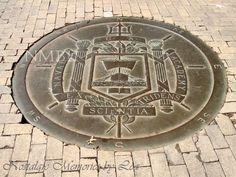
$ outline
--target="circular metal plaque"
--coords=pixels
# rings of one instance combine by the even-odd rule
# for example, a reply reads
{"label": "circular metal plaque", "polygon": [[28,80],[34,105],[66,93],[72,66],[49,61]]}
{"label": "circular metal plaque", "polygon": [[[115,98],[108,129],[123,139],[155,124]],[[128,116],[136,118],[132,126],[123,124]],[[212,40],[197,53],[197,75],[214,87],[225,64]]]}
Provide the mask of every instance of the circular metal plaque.
{"label": "circular metal plaque", "polygon": [[54,136],[63,141],[76,144],[90,148],[97,148],[107,150],[127,150],[148,149],[164,145],[181,139],[193,133],[209,123],[217,114],[224,102],[226,91],[226,83],[224,66],[215,53],[200,40],[184,30],[174,26],[160,22],[136,18],[104,18],[95,20],[80,22],[56,30],[37,41],[22,57],[15,69],[13,80],[13,93],[16,104],[29,122],[43,130],[50,135]]}

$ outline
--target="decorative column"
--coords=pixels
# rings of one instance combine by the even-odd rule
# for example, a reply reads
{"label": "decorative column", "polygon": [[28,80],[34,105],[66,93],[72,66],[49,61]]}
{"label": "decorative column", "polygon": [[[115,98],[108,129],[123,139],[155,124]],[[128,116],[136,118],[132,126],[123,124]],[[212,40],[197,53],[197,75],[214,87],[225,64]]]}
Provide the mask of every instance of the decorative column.
{"label": "decorative column", "polygon": [[[166,69],[163,54],[163,48],[162,50],[163,43],[161,40],[155,39],[150,41],[149,40],[149,44],[152,48],[153,56],[155,61],[156,79],[157,77],[158,91],[161,92],[169,92],[169,86],[167,78]],[[173,111],[172,106],[171,100],[167,99],[161,99],[160,102],[161,110],[164,112],[169,113]]]}
{"label": "decorative column", "polygon": [[[81,86],[83,74],[85,62],[86,57],[89,45],[90,45],[90,41],[83,40],[76,42],[77,48],[78,48],[76,52],[78,52],[74,55],[74,59],[75,59],[73,71],[70,83],[69,91],[72,92],[77,92],[81,90]],[[73,95],[68,95],[68,97],[66,105],[66,110],[68,110],[70,112],[76,111],[78,109],[77,107],[79,104],[79,99],[72,96]]]}

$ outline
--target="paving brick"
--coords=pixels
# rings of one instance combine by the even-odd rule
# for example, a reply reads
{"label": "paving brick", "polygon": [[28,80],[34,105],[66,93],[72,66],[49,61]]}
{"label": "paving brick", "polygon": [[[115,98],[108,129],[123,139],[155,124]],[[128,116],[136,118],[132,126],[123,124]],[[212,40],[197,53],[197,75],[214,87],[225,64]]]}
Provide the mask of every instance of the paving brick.
{"label": "paving brick", "polygon": [[[131,9],[131,11],[133,15],[136,14],[140,14],[141,12],[139,5],[134,3],[135,2],[132,2]],[[143,8],[142,10],[144,10]],[[151,12],[152,14],[152,11]]]}
{"label": "paving brick", "polygon": [[115,168],[103,168],[101,169],[100,167],[98,176],[101,177],[116,177],[116,173]]}
{"label": "paving brick", "polygon": [[[11,167],[7,164],[9,164],[11,157],[12,153],[12,149],[0,149],[0,158],[1,156],[0,161],[0,176],[5,177],[8,173],[9,167]],[[6,163],[7,165],[5,165]]]}
{"label": "paving brick", "polygon": [[30,174],[26,174],[26,176],[24,177],[43,177],[43,173],[34,173]]}
{"label": "paving brick", "polygon": [[39,39],[37,38],[23,38],[22,44],[23,43],[29,43],[29,44],[33,43]]}
{"label": "paving brick", "polygon": [[47,169],[45,168],[44,167],[44,166],[46,150],[46,144],[40,144],[36,145],[31,145],[30,150],[28,161],[29,164],[38,164],[37,167],[39,168],[35,168],[27,170],[27,173],[36,173],[43,172],[44,169]]}
{"label": "paving brick", "polygon": [[0,65],[0,69],[1,71],[6,70],[11,70],[13,64],[11,63],[1,63]]}
{"label": "paving brick", "polygon": [[153,153],[155,154],[150,154],[150,159],[152,168],[153,176],[156,177],[171,177],[170,171],[168,165],[166,157],[167,156],[163,153]]}
{"label": "paving brick", "polygon": [[[103,5],[104,1],[100,0],[95,0],[94,3],[94,7],[99,8],[99,7],[103,7]],[[109,4],[111,3],[110,1]]]}
{"label": "paving brick", "polygon": [[11,93],[11,89],[9,89],[9,87],[3,85],[6,85],[7,79],[8,78],[0,78],[0,94],[4,93],[8,93],[6,92]]}
{"label": "paving brick", "polygon": [[[57,18],[66,18],[66,9],[58,9],[57,16]],[[75,13],[74,14],[75,16]]]}
{"label": "paving brick", "polygon": [[13,103],[14,102],[11,95],[7,94],[4,94],[1,96],[0,103]]}
{"label": "paving brick", "polygon": [[152,18],[152,15],[149,10],[145,9],[141,9],[141,14],[142,12],[143,17],[150,18],[148,19]]}
{"label": "paving brick", "polygon": [[168,159],[169,164],[176,165],[184,164],[184,162],[181,152],[179,150],[177,145],[175,144],[170,144],[172,145],[165,146],[164,149],[167,156],[167,161]]}
{"label": "paving brick", "polygon": [[114,151],[98,151],[98,164],[103,167],[106,167],[104,166],[109,167],[107,166],[111,167],[115,167]]}
{"label": "paving brick", "polygon": [[62,142],[52,137],[48,136],[47,147],[46,159],[62,159],[62,152],[63,146]]}
{"label": "paving brick", "polygon": [[164,153],[164,148],[162,147],[158,148],[148,150],[149,154],[156,153]]}
{"label": "paving brick", "polygon": [[90,13],[85,13],[85,15],[84,19],[86,20],[90,20],[94,18],[94,16],[93,12],[88,12]]}
{"label": "paving brick", "polygon": [[21,122],[22,118],[22,115],[20,114],[0,114],[0,124],[3,123],[17,123]]}
{"label": "paving brick", "polygon": [[7,47],[7,49],[27,49],[28,48],[28,44],[22,44],[10,43]]}
{"label": "paving brick", "polygon": [[[46,24],[44,31],[44,34],[46,34],[53,31],[55,27],[55,23],[53,24]],[[68,20],[67,22],[69,23]],[[71,22],[72,23],[75,21]]]}
{"label": "paving brick", "polygon": [[97,17],[102,17],[103,15],[103,9],[101,8],[94,8],[94,16]]}
{"label": "paving brick", "polygon": [[113,17],[113,13],[111,12],[104,12],[103,15],[105,17]]}
{"label": "paving brick", "polygon": [[123,17],[124,16],[132,16],[132,14],[130,10],[122,10]]}
{"label": "paving brick", "polygon": [[80,163],[82,168],[80,172],[80,177],[85,177],[92,176],[90,177],[94,176],[98,176],[98,167],[95,159],[81,159]]}
{"label": "paving brick", "polygon": [[47,142],[47,136],[45,135],[44,134],[42,131],[35,127],[34,129],[33,127],[32,140],[31,144],[42,144]]}
{"label": "paving brick", "polygon": [[[0,85],[0,94],[7,93],[11,93],[11,88],[7,86],[4,86]],[[2,78],[6,84],[5,79],[7,78]]]}
{"label": "paving brick", "polygon": [[[116,15],[121,16],[122,14],[122,13],[121,9],[120,4],[116,6],[113,5],[113,14]],[[114,1],[113,0],[113,2],[114,2]]]}
{"label": "paving brick", "polygon": [[221,52],[224,53],[230,53],[235,54],[236,48],[236,47],[219,47]]}
{"label": "paving brick", "polygon": [[17,106],[13,103],[10,110],[10,114],[14,114],[18,113],[18,109],[19,110]]}
{"label": "paving brick", "polygon": [[17,135],[16,138],[15,145],[12,157],[13,162],[14,161],[26,161],[28,160],[30,145],[31,140],[31,136],[29,135]]}
{"label": "paving brick", "polygon": [[103,8],[104,12],[111,12],[112,10],[112,5],[110,4],[103,4]]}
{"label": "paving brick", "polygon": [[69,3],[67,7],[67,12],[70,13],[75,13],[76,10],[75,7],[76,9],[75,5],[76,4]]}
{"label": "paving brick", "polygon": [[54,3],[51,3],[48,9],[48,13],[50,14],[53,13],[51,14],[56,13],[58,5],[58,2],[54,1]]}
{"label": "paving brick", "polygon": [[233,114],[231,118],[230,116],[230,119],[234,125],[235,129],[236,127],[235,128],[236,123],[236,114]]}
{"label": "paving brick", "polygon": [[80,150],[81,154],[81,158],[88,157],[97,157],[97,151],[93,149],[90,149],[82,147],[80,148],[81,152]]}
{"label": "paving brick", "polygon": [[0,124],[0,134],[1,136],[4,128],[4,124]]}
{"label": "paving brick", "polygon": [[236,47],[236,42],[227,42],[230,47]]}
{"label": "paving brick", "polygon": [[11,86],[11,78],[7,78],[6,86],[7,84],[7,86]]}
{"label": "paving brick", "polygon": [[9,113],[10,112],[11,104],[0,104],[0,113]]}
{"label": "paving brick", "polygon": [[65,19],[66,23],[74,23],[75,21],[75,14],[73,13],[67,13],[66,17],[66,21]]}
{"label": "paving brick", "polygon": [[220,112],[221,113],[234,113],[235,112],[236,102],[228,102],[230,103],[225,103],[223,107]]}
{"label": "paving brick", "polygon": [[56,22],[55,28],[57,28],[61,27],[65,25],[65,18],[58,18],[57,17]]}
{"label": "paving brick", "polygon": [[217,125],[209,125],[211,126],[207,126],[206,129],[207,134],[209,137],[212,144],[215,149],[221,148],[225,148],[229,146],[228,145],[227,142],[226,142],[224,137],[222,133]]}
{"label": "paving brick", "polygon": [[116,169],[117,177],[134,177],[134,173],[132,157],[130,155],[127,155],[123,156],[115,156]]}
{"label": "paving brick", "polygon": [[86,0],[85,3],[85,12],[93,12],[93,0]]}
{"label": "paving brick", "polygon": [[115,151],[115,156],[131,156],[131,152],[127,151],[117,151],[116,153]]}
{"label": "paving brick", "polygon": [[[17,53],[17,49],[4,49],[3,52],[3,56],[15,56]],[[21,38],[16,38],[18,39],[14,38],[10,38],[13,39],[11,41],[7,41],[7,43],[16,43],[20,44],[21,42]],[[4,59],[4,63],[5,61],[7,65],[8,64],[8,68],[10,64],[14,64],[13,63],[7,63]],[[11,70],[10,67],[9,69],[5,69],[7,70]],[[19,39],[19,41],[16,40]]]}
{"label": "paving brick", "polygon": [[32,125],[28,124],[6,124],[4,128],[3,135],[7,135],[22,134],[30,134],[32,131]]}
{"label": "paving brick", "polygon": [[0,136],[0,148],[10,148],[14,147],[15,140],[15,136]]}
{"label": "paving brick", "polygon": [[206,170],[206,175],[207,173],[208,177],[225,177],[224,173],[221,166],[219,162],[212,162],[210,163],[205,163],[204,166]]}
{"label": "paving brick", "polygon": [[61,177],[79,177],[79,172],[62,172],[62,173]]}
{"label": "paving brick", "polygon": [[[78,147],[74,145],[67,145],[69,146],[64,146],[63,153],[63,162],[68,163],[66,164],[71,164],[78,165],[80,161],[80,151]],[[71,167],[67,166],[66,165],[63,169],[62,167],[62,171],[75,171],[79,169],[76,168],[72,168],[72,165]]]}
{"label": "paving brick", "polygon": [[236,67],[236,60],[234,59],[225,59],[225,60],[229,67]]}
{"label": "paving brick", "polygon": [[41,30],[34,30],[33,37],[40,37],[44,35],[44,30],[40,29]]}
{"label": "paving brick", "polygon": [[67,2],[65,2],[61,1],[60,3],[59,1],[58,8],[58,9],[62,9],[67,7]]}
{"label": "paving brick", "polygon": [[14,162],[14,166],[13,164],[10,169],[7,177],[17,177],[15,176],[20,177],[25,177],[25,173],[26,169],[23,167],[26,167],[27,162]]}
{"label": "paving brick", "polygon": [[235,60],[236,55],[234,54],[225,53],[221,53],[219,54],[220,58],[227,60]]}
{"label": "paving brick", "polygon": [[212,36],[210,35],[200,35],[199,38],[206,42],[207,41],[213,41]]}
{"label": "paving brick", "polygon": [[138,167],[140,168],[135,168],[135,177],[153,177],[151,167]]}
{"label": "paving brick", "polygon": [[200,153],[200,157],[203,162],[206,162],[217,161],[218,159],[214,150],[211,143],[209,138],[207,137],[209,136],[199,136],[199,138],[197,144],[196,144],[199,149]]}
{"label": "paving brick", "polygon": [[180,148],[181,152],[190,152],[197,151],[196,147],[192,139],[192,137],[188,137],[190,138],[187,138],[182,141],[181,141],[178,143]]}
{"label": "paving brick", "polygon": [[215,120],[216,120],[216,121],[219,126],[219,127],[224,135],[232,135],[236,134],[236,130],[231,121],[228,116],[222,115],[221,114],[217,116]]}
{"label": "paving brick", "polygon": [[[6,56],[5,58],[4,56],[4,61],[8,62],[12,62],[13,63],[18,61],[19,60],[19,56]],[[12,93],[10,92],[5,92],[8,93]],[[19,50],[18,49],[18,51],[19,51]]]}
{"label": "paving brick", "polygon": [[76,10],[76,17],[83,18],[85,17],[85,13],[83,9],[81,8],[80,8]]}
{"label": "paving brick", "polygon": [[196,152],[191,152],[188,154],[184,153],[183,156],[187,166],[189,173],[191,177],[206,177],[204,168],[202,164],[202,162],[200,162],[198,158],[199,154]]}
{"label": "paving brick", "polygon": [[236,93],[234,92],[230,92],[232,93],[228,93],[226,98],[226,102],[229,102],[236,101]]}
{"label": "paving brick", "polygon": [[226,136],[225,138],[229,145],[231,150],[234,155],[235,159],[236,157],[236,135],[232,135],[234,136]]}
{"label": "paving brick", "polygon": [[46,21],[45,19],[39,19],[36,21],[35,28],[36,29],[44,29]]}
{"label": "paving brick", "polygon": [[50,160],[45,162],[45,166],[49,167],[47,168],[48,169],[44,171],[44,177],[61,177],[61,167],[62,161],[60,160]]}
{"label": "paving brick", "polygon": [[[235,77],[234,76],[232,77],[233,76],[229,77],[228,75],[228,85],[232,92],[236,92],[236,88]],[[233,82],[233,83],[230,82],[234,81]]]}
{"label": "paving brick", "polygon": [[43,19],[47,17],[47,11],[45,10],[40,10],[38,14],[38,18],[41,19]]}
{"label": "paving brick", "polygon": [[172,177],[189,177],[189,176],[186,165],[177,165],[175,166],[170,166],[170,169]]}
{"label": "paving brick", "polygon": [[217,155],[219,159],[219,161],[222,167],[224,172],[227,177],[235,177],[236,171],[236,161],[230,149],[220,149],[216,150]]}
{"label": "paving brick", "polygon": [[145,150],[141,151],[133,151],[132,154],[134,165],[135,166],[150,166],[150,160],[149,162],[148,152]]}

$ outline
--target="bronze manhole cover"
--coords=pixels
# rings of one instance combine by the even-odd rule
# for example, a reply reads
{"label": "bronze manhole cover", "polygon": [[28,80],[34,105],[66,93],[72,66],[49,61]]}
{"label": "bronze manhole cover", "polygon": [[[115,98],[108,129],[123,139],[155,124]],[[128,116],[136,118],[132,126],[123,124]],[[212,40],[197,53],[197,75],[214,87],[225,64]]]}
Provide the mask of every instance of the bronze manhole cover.
{"label": "bronze manhole cover", "polygon": [[134,150],[158,147],[180,139],[200,129],[214,118],[223,105],[226,92],[226,83],[224,66],[214,52],[201,41],[186,31],[174,26],[159,22],[135,18],[104,18],[70,25],[55,31],[36,42],[22,57],[15,69],[13,81],[13,92],[16,103],[28,121],[51,135],[64,141],[87,147],[109,150]]}

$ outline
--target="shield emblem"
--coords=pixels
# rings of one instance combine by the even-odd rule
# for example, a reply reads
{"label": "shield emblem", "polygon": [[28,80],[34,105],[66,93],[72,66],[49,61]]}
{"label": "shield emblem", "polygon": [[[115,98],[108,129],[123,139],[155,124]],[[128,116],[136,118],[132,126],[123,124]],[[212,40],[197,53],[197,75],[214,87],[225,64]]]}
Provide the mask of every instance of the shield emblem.
{"label": "shield emblem", "polygon": [[150,82],[148,62],[148,58],[146,53],[136,53],[138,54],[132,53],[123,54],[107,53],[103,54],[95,53],[92,57],[91,69],[89,85],[89,89],[97,93],[102,95],[115,101],[120,102],[124,101],[125,99],[132,98],[143,93],[148,91],[151,89]]}

